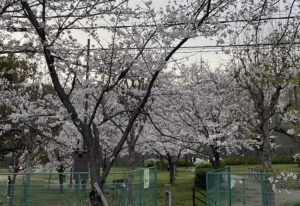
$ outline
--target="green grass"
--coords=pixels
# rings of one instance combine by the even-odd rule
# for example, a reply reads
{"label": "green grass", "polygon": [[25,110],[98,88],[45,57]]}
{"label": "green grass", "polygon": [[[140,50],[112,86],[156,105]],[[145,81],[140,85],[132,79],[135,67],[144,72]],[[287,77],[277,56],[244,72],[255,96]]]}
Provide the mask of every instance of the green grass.
{"label": "green grass", "polygon": [[[178,170],[177,173],[175,183],[172,188],[172,205],[177,206],[188,206],[192,205],[192,190],[194,178],[194,173],[190,171],[187,172],[183,170]],[[169,180],[169,175],[168,171],[163,170],[158,172],[158,200],[159,206],[163,206],[164,205],[165,197],[165,184],[168,184]]]}

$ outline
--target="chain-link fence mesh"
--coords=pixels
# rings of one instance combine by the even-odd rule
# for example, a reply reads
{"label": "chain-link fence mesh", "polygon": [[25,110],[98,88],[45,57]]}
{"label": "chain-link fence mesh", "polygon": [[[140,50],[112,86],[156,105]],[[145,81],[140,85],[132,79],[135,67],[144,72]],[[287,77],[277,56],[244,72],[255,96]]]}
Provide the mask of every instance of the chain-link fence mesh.
{"label": "chain-link fence mesh", "polygon": [[[89,201],[90,183],[88,173],[66,173],[38,173],[22,174],[0,173],[0,206],[68,206],[89,206]],[[145,169],[140,169],[130,172],[114,172],[110,173],[107,179],[107,182],[104,187],[104,193],[108,201],[110,206],[157,206],[157,172],[155,168],[147,168]]]}
{"label": "chain-link fence mesh", "polygon": [[105,186],[104,191],[105,195],[108,197],[109,205],[114,206],[157,206],[157,170],[154,168],[147,168],[145,169],[140,169],[125,173],[121,177],[120,174],[115,173],[111,173]]}
{"label": "chain-link fence mesh", "polygon": [[[213,171],[207,173],[206,179],[207,183],[207,205],[210,206],[275,206],[293,206],[300,205],[300,187],[293,187],[287,188],[285,187],[291,183],[286,180],[287,184],[281,185],[276,182],[271,183],[269,179],[272,175],[260,172],[254,173],[236,173],[230,172],[230,169],[228,167],[223,169]],[[295,180],[294,185],[297,185],[299,180]]]}

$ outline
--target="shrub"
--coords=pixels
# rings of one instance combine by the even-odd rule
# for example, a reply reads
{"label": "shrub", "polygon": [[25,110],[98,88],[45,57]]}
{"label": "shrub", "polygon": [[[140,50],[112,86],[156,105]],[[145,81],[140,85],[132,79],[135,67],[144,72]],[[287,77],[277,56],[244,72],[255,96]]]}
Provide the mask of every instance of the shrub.
{"label": "shrub", "polygon": [[195,172],[194,186],[195,188],[202,189],[206,190],[206,173],[213,170],[212,168],[202,168]]}
{"label": "shrub", "polygon": [[156,162],[156,165],[158,169],[167,169],[168,167],[168,162],[165,160],[160,161]]}
{"label": "shrub", "polygon": [[[252,157],[238,156],[236,157],[228,157],[224,159],[221,162],[223,163],[220,165],[241,165],[246,164],[251,165],[262,164],[262,162],[261,157]],[[272,164],[292,164],[294,161],[292,156],[288,155],[274,155],[272,158]]]}
{"label": "shrub", "polygon": [[195,170],[196,168],[196,174],[199,170],[200,171],[203,169],[213,169],[212,165],[210,164],[212,163],[199,163],[197,164]]}
{"label": "shrub", "polygon": [[[209,162],[202,162],[197,164],[196,163],[195,170],[196,168],[196,172],[202,169],[212,169],[212,170],[214,169],[211,163]],[[226,166],[222,160],[220,163],[220,168],[222,168]]]}
{"label": "shrub", "polygon": [[294,162],[298,164],[299,167],[300,165],[300,153],[298,153],[293,156],[294,160]]}
{"label": "shrub", "polygon": [[151,159],[145,159],[144,162],[144,166],[147,167],[152,167],[156,166],[159,169],[166,169],[168,166],[168,164],[166,160],[161,161],[161,160],[153,158],[149,158]]}
{"label": "shrub", "polygon": [[157,162],[161,161],[159,159],[151,158],[149,159],[145,159],[144,162],[144,166],[147,167],[152,167],[157,165]]}
{"label": "shrub", "polygon": [[294,160],[292,156],[290,155],[274,155],[272,158],[272,164],[293,164],[294,162]]}
{"label": "shrub", "polygon": [[180,159],[179,161],[178,159],[177,166],[179,167],[183,167],[188,166],[189,167],[193,166],[193,163],[191,161],[187,161],[187,163],[185,159]]}
{"label": "shrub", "polygon": [[261,164],[261,159],[258,157],[248,157],[242,156],[239,156],[235,157],[228,157],[226,158],[221,161],[222,165],[242,165],[247,164],[252,165],[257,164]]}

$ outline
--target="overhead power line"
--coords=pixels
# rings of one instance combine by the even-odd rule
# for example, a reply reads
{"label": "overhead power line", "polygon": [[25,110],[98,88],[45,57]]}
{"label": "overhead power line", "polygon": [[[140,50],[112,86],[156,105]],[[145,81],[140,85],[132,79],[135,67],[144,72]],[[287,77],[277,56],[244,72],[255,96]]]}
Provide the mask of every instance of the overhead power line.
{"label": "overhead power line", "polygon": [[[183,46],[178,49],[183,50],[190,50],[188,51],[181,51],[181,53],[204,52],[206,52],[206,49],[209,49],[209,51],[213,52],[214,48],[216,51],[224,51],[221,49],[234,48],[250,48],[259,47],[260,49],[267,48],[275,45],[271,43],[260,43],[258,44],[247,44],[217,45],[213,45],[193,46]],[[1,50],[0,49],[0,54],[13,53],[42,53],[42,49],[41,51],[35,49],[31,49],[19,47],[9,47],[9,48]],[[144,48],[144,50],[156,50],[163,49],[167,50],[170,49],[170,50],[174,48],[175,47],[146,47],[148,48]],[[277,43],[276,46],[293,45],[300,45],[300,42],[280,42],[282,43]],[[140,50],[143,48],[135,47],[131,47],[127,48],[115,48],[115,50]],[[111,50],[108,48],[92,48],[89,50],[94,51],[99,51],[101,50],[107,51]],[[77,48],[68,48],[70,49],[66,49],[66,51],[81,51],[87,49],[85,48],[81,49]],[[202,49],[199,51],[194,51],[192,50],[197,50]]]}
{"label": "overhead power line", "polygon": [[[160,25],[154,24],[145,24],[141,23],[139,24],[118,25],[111,26],[109,25],[85,26],[74,26],[66,28],[62,28],[65,30],[86,30],[105,29],[109,29],[114,28],[119,29],[123,29],[135,27],[142,28],[153,28],[158,26]],[[300,17],[296,16],[282,16],[280,17],[271,17],[256,19],[246,19],[226,20],[219,21],[216,23],[223,24],[235,23],[244,22],[254,22],[259,21],[278,20],[282,20],[295,19],[299,18],[300,20]],[[21,32],[33,30],[33,28],[25,27],[12,26],[8,26],[0,27],[0,30],[6,30],[12,32]],[[177,26],[188,25],[188,24],[192,25],[197,23],[197,21],[192,22],[188,23],[182,22],[172,22],[163,24],[164,27],[172,27]],[[51,28],[48,30],[56,30],[60,28],[58,28]],[[211,23],[207,23],[205,24],[209,24]]]}

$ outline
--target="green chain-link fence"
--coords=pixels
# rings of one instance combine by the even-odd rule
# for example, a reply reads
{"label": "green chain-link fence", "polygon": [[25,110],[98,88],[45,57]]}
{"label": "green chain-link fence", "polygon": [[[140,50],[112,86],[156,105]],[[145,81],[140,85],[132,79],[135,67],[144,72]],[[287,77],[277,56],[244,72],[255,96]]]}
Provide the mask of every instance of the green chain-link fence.
{"label": "green chain-link fence", "polygon": [[275,182],[276,188],[273,188],[273,185],[268,179],[271,175],[264,173],[259,172],[255,173],[238,173],[230,172],[230,168],[227,167],[222,169],[208,172],[206,178],[207,188],[206,192],[207,196],[207,205],[210,206],[275,206],[293,206],[300,205],[300,187],[294,187],[286,189],[286,185],[290,183],[289,182],[283,186]]}
{"label": "green chain-link fence", "polygon": [[230,169],[231,168],[227,167],[222,169],[211,171],[213,172],[208,172],[206,176],[206,189],[207,201],[207,205],[211,206],[220,205],[231,205],[231,200],[230,181],[231,183],[230,176]]}
{"label": "green chain-link fence", "polygon": [[140,169],[125,173],[123,173],[123,176],[118,176],[121,174],[114,173],[110,174],[107,184],[105,185],[104,192],[108,198],[109,204],[111,206],[157,206],[157,170],[154,168],[148,168],[144,169]]}
{"label": "green chain-link fence", "polygon": [[[61,174],[55,173],[38,173],[22,174],[0,173],[0,206],[68,206],[89,206],[89,199],[90,183],[87,173],[70,173],[66,172]],[[147,168],[145,169],[140,169],[130,172],[116,172],[110,173],[104,188],[104,193],[110,206],[157,206],[157,172],[155,168]],[[10,176],[12,180],[8,182],[8,176]]]}

